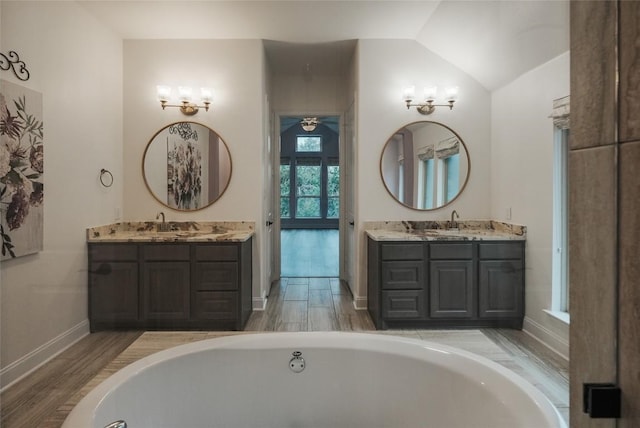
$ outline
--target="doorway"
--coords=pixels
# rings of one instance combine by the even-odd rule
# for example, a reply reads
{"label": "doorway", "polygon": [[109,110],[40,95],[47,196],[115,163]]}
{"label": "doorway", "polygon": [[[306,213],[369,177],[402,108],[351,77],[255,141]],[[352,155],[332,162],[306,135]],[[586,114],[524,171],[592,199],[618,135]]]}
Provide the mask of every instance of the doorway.
{"label": "doorway", "polygon": [[280,202],[281,250],[280,254],[281,277],[339,277],[340,166],[339,151],[339,116],[311,117],[312,127],[308,123],[310,118],[298,116],[282,116],[280,120],[279,196]]}

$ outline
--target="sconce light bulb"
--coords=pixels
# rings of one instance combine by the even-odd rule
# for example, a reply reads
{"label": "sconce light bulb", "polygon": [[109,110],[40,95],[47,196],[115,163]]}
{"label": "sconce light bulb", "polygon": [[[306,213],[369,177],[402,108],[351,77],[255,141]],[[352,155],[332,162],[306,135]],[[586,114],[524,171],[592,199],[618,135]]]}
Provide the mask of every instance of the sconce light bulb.
{"label": "sconce light bulb", "polygon": [[425,102],[432,102],[436,99],[437,91],[437,87],[435,86],[429,86],[424,88],[424,98]]}
{"label": "sconce light bulb", "polygon": [[457,100],[459,91],[458,87],[450,87],[446,89],[446,101],[451,102],[453,102]]}
{"label": "sconce light bulb", "polygon": [[211,103],[212,99],[212,91],[210,88],[206,88],[204,87],[202,88],[201,89],[201,99],[203,103]]}
{"label": "sconce light bulb", "polygon": [[164,101],[165,102],[169,101],[171,94],[171,87],[164,85],[158,85],[157,88],[157,94],[158,100],[162,102]]}
{"label": "sconce light bulb", "polygon": [[190,87],[186,87],[180,86],[182,87],[178,87],[179,97],[180,101],[183,102],[190,102],[192,98],[192,88]]}
{"label": "sconce light bulb", "polygon": [[406,102],[411,102],[414,98],[415,100],[415,86],[412,86],[404,88],[403,93],[403,100]]}

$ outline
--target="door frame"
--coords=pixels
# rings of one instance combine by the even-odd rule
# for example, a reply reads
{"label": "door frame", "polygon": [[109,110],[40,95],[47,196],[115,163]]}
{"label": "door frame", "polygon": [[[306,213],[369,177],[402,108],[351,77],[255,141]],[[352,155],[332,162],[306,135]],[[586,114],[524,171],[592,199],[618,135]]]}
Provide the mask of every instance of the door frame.
{"label": "door frame", "polygon": [[338,147],[340,171],[340,207],[338,223],[339,235],[339,277],[343,278],[345,269],[343,261],[344,257],[343,251],[346,229],[348,226],[344,204],[345,195],[342,194],[343,189],[344,171],[343,165],[344,123],[345,117],[343,112],[329,111],[325,111],[310,113],[301,113],[300,110],[290,110],[288,111],[274,111],[274,126],[272,130],[272,141],[273,145],[271,153],[272,156],[271,161],[273,165],[273,181],[271,186],[273,202],[273,221],[272,228],[273,237],[272,241],[271,262],[273,267],[271,280],[272,282],[281,278],[281,229],[280,206],[281,202],[280,197],[280,168],[281,142],[280,133],[281,121],[281,117],[289,117],[293,116],[310,117],[330,116],[337,117],[339,121],[338,134]]}

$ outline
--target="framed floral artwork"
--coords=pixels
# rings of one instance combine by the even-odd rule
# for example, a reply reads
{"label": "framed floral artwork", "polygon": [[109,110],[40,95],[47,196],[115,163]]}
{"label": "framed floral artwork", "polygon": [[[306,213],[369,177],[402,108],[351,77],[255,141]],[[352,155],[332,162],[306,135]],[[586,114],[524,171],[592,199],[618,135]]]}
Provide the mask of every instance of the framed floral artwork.
{"label": "framed floral artwork", "polygon": [[44,145],[42,111],[42,94],[4,80],[0,80],[0,233],[2,239],[1,260],[10,259],[34,253],[43,250],[44,159]]}

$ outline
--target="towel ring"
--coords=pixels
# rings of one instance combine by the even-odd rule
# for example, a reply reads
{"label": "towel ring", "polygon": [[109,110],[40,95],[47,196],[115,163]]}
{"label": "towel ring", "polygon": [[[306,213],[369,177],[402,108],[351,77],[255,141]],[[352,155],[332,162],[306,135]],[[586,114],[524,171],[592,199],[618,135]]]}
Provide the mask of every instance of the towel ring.
{"label": "towel ring", "polygon": [[[105,187],[111,187],[113,183],[114,179],[112,173],[106,169],[102,168],[100,172],[100,180],[101,184]],[[107,177],[105,183],[105,176]]]}

